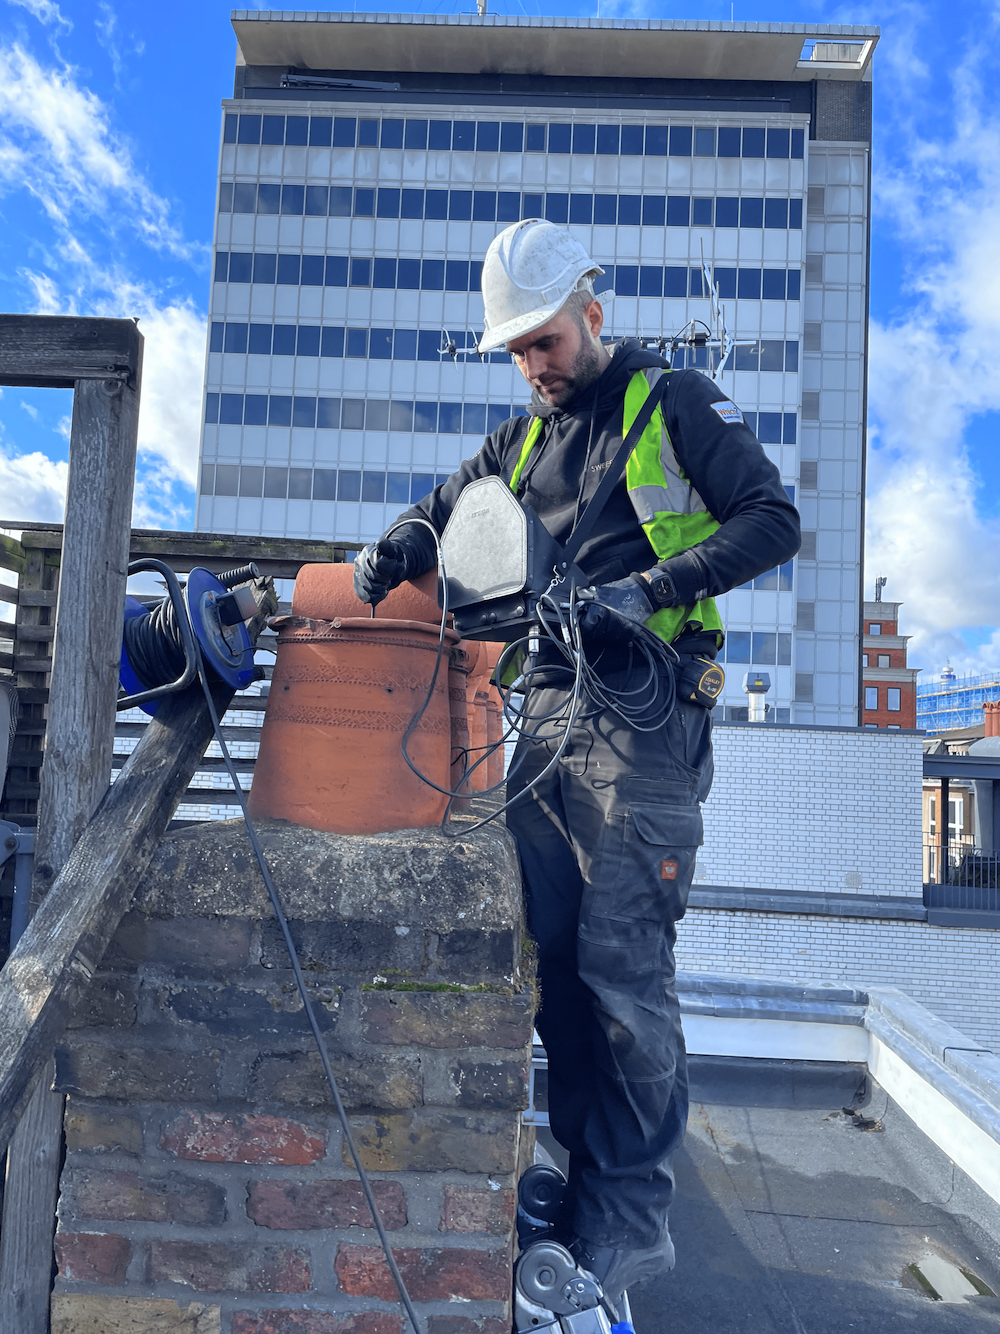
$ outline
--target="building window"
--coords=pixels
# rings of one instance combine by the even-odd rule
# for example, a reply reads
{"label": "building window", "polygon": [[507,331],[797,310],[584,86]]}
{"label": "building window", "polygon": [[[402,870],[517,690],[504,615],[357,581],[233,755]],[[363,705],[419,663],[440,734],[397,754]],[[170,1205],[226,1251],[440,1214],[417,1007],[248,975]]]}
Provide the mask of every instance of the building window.
{"label": "building window", "polygon": [[868,629],[868,633],[872,635],[880,635],[882,632],[882,627],[881,623],[870,623]]}
{"label": "building window", "polygon": [[862,654],[862,666],[866,668],[869,664],[869,659],[868,654]]}
{"label": "building window", "polygon": [[878,691],[877,687],[865,686],[865,711],[873,711],[878,709]]}
{"label": "building window", "polygon": [[878,654],[877,664],[879,668],[888,668],[890,665],[890,655],[886,654]]}
{"label": "building window", "polygon": [[887,730],[901,730],[901,725],[899,724],[889,723],[891,724],[887,724]]}
{"label": "building window", "polygon": [[887,709],[890,711],[901,711],[901,692],[899,688],[887,688]]}

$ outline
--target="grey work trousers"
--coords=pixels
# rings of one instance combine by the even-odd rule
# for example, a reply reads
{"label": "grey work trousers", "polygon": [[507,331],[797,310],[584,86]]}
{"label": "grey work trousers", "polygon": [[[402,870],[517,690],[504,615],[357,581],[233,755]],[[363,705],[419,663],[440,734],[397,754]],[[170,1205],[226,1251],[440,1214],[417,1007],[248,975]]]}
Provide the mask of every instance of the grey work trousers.
{"label": "grey work trousers", "polygon": [[[549,1117],[553,1135],[570,1153],[569,1183],[559,1230],[617,1249],[655,1246],[665,1231],[674,1182],[670,1159],[683,1138],[687,1114],[686,1058],[675,985],[675,924],[683,914],[702,835],[701,803],[708,796],[713,774],[710,714],[698,705],[678,701],[669,720],[655,732],[640,732],[609,712],[598,713],[576,729],[555,771],[510,809],[506,822],[516,838],[522,867],[528,927],[537,945],[541,1005],[536,1024],[548,1056]],[[529,785],[551,759],[559,742],[555,736],[545,742],[520,741],[508,784],[508,798]],[[567,698],[563,689],[532,689],[526,707],[538,719]]]}

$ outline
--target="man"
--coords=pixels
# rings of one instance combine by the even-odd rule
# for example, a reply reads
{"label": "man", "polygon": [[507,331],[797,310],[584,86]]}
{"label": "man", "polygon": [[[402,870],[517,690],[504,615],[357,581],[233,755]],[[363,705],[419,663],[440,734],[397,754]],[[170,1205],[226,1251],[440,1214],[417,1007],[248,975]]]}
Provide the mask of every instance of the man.
{"label": "man", "polygon": [[[664,395],[576,560],[595,590],[579,621],[586,655],[608,691],[638,691],[649,678],[648,659],[633,642],[651,631],[677,651],[678,698],[670,717],[633,725],[613,710],[592,705],[578,724],[554,771],[537,783],[561,738],[556,726],[547,742],[521,741],[512,767],[507,798],[521,794],[506,817],[521,858],[529,929],[537,943],[541,999],[538,1027],[548,1055],[550,1120],[553,1133],[570,1154],[569,1178],[555,1235],[616,1303],[626,1285],[670,1269],[674,1260],[666,1219],[674,1185],[669,1159],[683,1138],[687,1109],[685,1054],[674,983],[675,923],[683,914],[702,832],[701,808],[712,783],[710,697],[693,703],[694,688],[722,644],[721,621],[712,598],[793,557],[799,546],[798,515],[740,411],[709,378],[694,370],[667,373],[668,363],[628,339],[610,353],[600,340],[604,314],[591,285],[601,271],[569,231],[532,219],[507,228],[490,246],[481,277],[487,321],[481,351],[504,346],[533,389],[530,416],[508,420],[441,486],[407,513],[442,531],[465,484],[490,473],[504,478],[560,544],[565,544],[650,392]],[[416,524],[364,549],[356,563],[355,586],[362,599],[376,601],[395,585],[435,566],[431,533]],[[565,704],[572,683],[557,653],[526,698],[532,718],[552,718]]]}

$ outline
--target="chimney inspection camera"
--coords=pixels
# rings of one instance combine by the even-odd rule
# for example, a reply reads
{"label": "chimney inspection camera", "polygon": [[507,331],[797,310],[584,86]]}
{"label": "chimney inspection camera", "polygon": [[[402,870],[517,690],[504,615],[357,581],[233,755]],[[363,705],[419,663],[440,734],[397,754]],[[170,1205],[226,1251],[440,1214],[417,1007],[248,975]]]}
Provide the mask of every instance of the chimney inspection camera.
{"label": "chimney inspection camera", "polygon": [[519,849],[529,930],[537,943],[541,1002],[536,1024],[548,1057],[550,1130],[569,1155],[568,1177],[542,1165],[528,1169],[519,1186],[520,1253],[515,1268],[515,1334],[547,1327],[578,1334],[629,1326],[627,1287],[670,1270],[675,1258],[667,1220],[675,1185],[671,1161],[684,1136],[688,1102],[685,1049],[675,988],[673,951],[702,837],[702,808],[713,779],[710,711],[721,692],[723,626],[714,598],[791,559],[800,547],[799,516],[741,410],[701,370],[680,370],[636,339],[602,344],[603,311],[592,284],[603,271],[567,229],[530,218],[506,228],[489,246],[481,278],[487,324],[478,351],[507,350],[533,390],[528,415],[503,422],[459,469],[357,556],[354,591],[373,607],[401,582],[439,568],[444,605],[465,637],[507,641],[495,678],[506,690],[505,717],[519,738],[507,781],[506,819]]}

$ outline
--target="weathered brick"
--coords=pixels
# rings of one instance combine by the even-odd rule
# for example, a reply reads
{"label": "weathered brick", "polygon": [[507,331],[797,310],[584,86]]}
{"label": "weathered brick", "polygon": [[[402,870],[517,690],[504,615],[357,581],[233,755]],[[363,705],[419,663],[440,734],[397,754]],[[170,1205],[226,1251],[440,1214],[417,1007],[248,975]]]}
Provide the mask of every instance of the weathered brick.
{"label": "weathered brick", "polygon": [[514,976],[520,965],[520,948],[518,934],[512,930],[490,931],[471,929],[446,931],[439,936],[435,966],[440,975],[448,980],[480,982],[485,978],[502,978]]}
{"label": "weathered brick", "polygon": [[[232,1321],[232,1334],[402,1334],[403,1324],[399,1316],[383,1312],[371,1311],[355,1314],[342,1314],[331,1312],[278,1309],[260,1312],[235,1312]],[[507,1328],[502,1334],[510,1334]]]}
{"label": "weathered brick", "polygon": [[198,1302],[182,1305],[172,1300],[73,1293],[53,1295],[51,1302],[51,1334],[221,1334],[221,1307]]}
{"label": "weathered brick", "polygon": [[[257,1225],[271,1229],[345,1228],[351,1226],[372,1227],[371,1216],[359,1183],[351,1180],[322,1180],[303,1182],[282,1179],[250,1182],[247,1214]],[[390,1230],[404,1227],[407,1222],[405,1197],[400,1183],[391,1181],[374,1181],[372,1187],[377,1207],[384,1226]]]}
{"label": "weathered brick", "polygon": [[76,1217],[84,1218],[192,1224],[220,1225],[226,1218],[225,1190],[217,1184],[176,1172],[151,1175],[134,1171],[102,1171],[86,1168],[78,1168],[63,1175],[62,1193]]}
{"label": "weathered brick", "polygon": [[133,1154],[141,1153],[143,1144],[142,1128],[138,1119],[123,1112],[102,1110],[80,1106],[72,1098],[68,1103],[64,1121],[66,1147],[68,1151],[81,1151],[104,1152],[118,1150]]}
{"label": "weathered brick", "polygon": [[[351,1118],[360,1157],[366,1169],[391,1172],[405,1170],[440,1172],[451,1169],[480,1173],[510,1173],[515,1170],[518,1147],[518,1127],[513,1117],[499,1113],[420,1111],[365,1118]],[[345,1144],[343,1152],[344,1162],[348,1167],[351,1162]]]}
{"label": "weathered brick", "polygon": [[[389,969],[397,974],[418,975],[425,968],[423,935],[418,929],[399,935],[392,925],[368,921],[310,921],[292,920],[289,924],[297,952],[305,968],[333,973],[360,972],[366,980]],[[286,947],[276,922],[269,918],[262,923],[261,962],[265,967],[285,970],[291,967]]]}
{"label": "weathered brick", "polygon": [[203,1292],[232,1290],[253,1292],[290,1293],[306,1291],[310,1288],[311,1274],[308,1256],[303,1251],[269,1246],[256,1251],[237,1245],[156,1239],[149,1244],[149,1272],[152,1281],[181,1283]]}
{"label": "weathered brick", "polygon": [[174,917],[167,919],[146,919],[144,953],[145,960],[167,965],[174,974],[203,975],[216,978],[222,973],[248,965],[251,939],[251,924],[244,918]]}
{"label": "weathered brick", "polygon": [[440,1230],[468,1233],[489,1233],[495,1235],[507,1235],[512,1230],[516,1205],[516,1192],[508,1189],[491,1190],[455,1185],[445,1185],[444,1196],[440,1225]]}
{"label": "weathered brick", "polygon": [[[302,1015],[302,1004],[298,994],[285,991],[276,984],[263,987],[251,987],[228,984],[190,985],[164,987],[158,999],[159,1009],[169,1017],[187,1024],[200,1025],[211,1034],[234,1038],[250,1038],[265,1045],[302,1038],[305,1022]],[[327,988],[313,991],[314,1010],[321,1029],[328,1031],[333,1027],[340,992]]]}
{"label": "weathered brick", "polygon": [[56,1086],[60,1091],[90,1098],[131,1099],[137,1101],[175,1101],[193,1099],[211,1101],[217,1097],[218,1052],[197,1053],[151,1046],[122,1047],[84,1042],[73,1042],[56,1050]]}
{"label": "weathered brick", "polygon": [[487,1318],[476,1320],[463,1316],[432,1316],[426,1319],[426,1334],[510,1334],[510,1321],[506,1320]]}
{"label": "weathered brick", "polygon": [[415,1044],[427,1047],[451,1047],[524,1048],[531,1041],[534,1004],[531,995],[508,996],[488,993],[410,992],[367,992],[363,998],[362,1021],[364,1035],[369,1042],[391,1044]]}
{"label": "weathered brick", "polygon": [[200,1161],[301,1166],[312,1164],[325,1155],[327,1132],[314,1129],[296,1120],[265,1115],[226,1116],[220,1113],[187,1111],[177,1117],[166,1129],[160,1140],[161,1146],[184,1159]]}
{"label": "weathered brick", "polygon": [[89,985],[81,1001],[73,1008],[67,1025],[69,1029],[96,1027],[122,1028],[134,1025],[136,1021],[138,988],[138,980],[133,976],[99,974]]}
{"label": "weathered brick", "polygon": [[[344,1106],[352,1110],[369,1108],[393,1110],[419,1105],[423,1099],[418,1058],[403,1054],[382,1056],[366,1051],[363,1061],[343,1054],[339,1057],[330,1052]],[[302,1107],[332,1109],[332,1100],[318,1055],[312,1051],[279,1056],[273,1055],[262,1058],[255,1068],[251,1096],[253,1101],[261,1102],[271,1100]]]}
{"label": "weathered brick", "polygon": [[458,1091],[458,1104],[469,1109],[486,1108],[501,1110],[521,1110],[528,1106],[528,1057],[521,1061],[480,1062],[461,1060],[452,1065],[451,1078]]}
{"label": "weathered brick", "polygon": [[60,1275],[68,1281],[121,1284],[125,1281],[126,1270],[131,1257],[131,1245],[125,1237],[113,1234],[57,1232],[55,1240],[55,1255]]}
{"label": "weathered brick", "polygon": [[[394,1249],[394,1256],[411,1297],[417,1301],[507,1300],[510,1294],[511,1274],[505,1255],[478,1250],[429,1248],[425,1249]],[[335,1257],[334,1268],[343,1291],[349,1295],[374,1297],[387,1301],[397,1301],[396,1289],[381,1249],[376,1247],[340,1244]]]}

